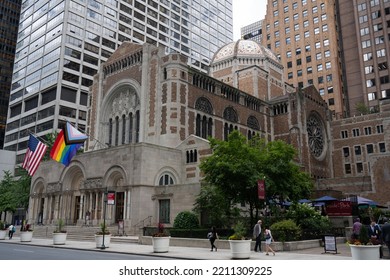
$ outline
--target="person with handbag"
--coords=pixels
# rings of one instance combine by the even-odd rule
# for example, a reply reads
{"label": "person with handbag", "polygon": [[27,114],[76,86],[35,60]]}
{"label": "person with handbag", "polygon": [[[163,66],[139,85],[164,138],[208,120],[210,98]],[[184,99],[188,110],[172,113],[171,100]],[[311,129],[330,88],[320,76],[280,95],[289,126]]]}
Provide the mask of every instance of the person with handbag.
{"label": "person with handbag", "polygon": [[269,252],[272,252],[274,256],[275,255],[275,251],[271,248],[271,243],[275,241],[274,240],[271,232],[269,228],[265,229],[265,233],[264,234],[265,238],[266,250],[266,255],[269,255]]}
{"label": "person with handbag", "polygon": [[217,247],[214,244],[215,240],[219,238],[215,227],[213,226],[211,229],[211,231],[209,235],[209,239],[211,246],[211,250],[209,251],[213,251],[214,247],[216,252],[217,251]]}

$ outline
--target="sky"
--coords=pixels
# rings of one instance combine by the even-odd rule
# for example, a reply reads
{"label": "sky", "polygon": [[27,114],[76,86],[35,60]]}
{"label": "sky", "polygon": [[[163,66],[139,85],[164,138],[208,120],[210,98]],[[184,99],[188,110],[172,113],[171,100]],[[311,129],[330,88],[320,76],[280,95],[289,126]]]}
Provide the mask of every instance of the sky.
{"label": "sky", "polygon": [[240,31],[241,27],[245,26],[265,18],[264,17],[266,12],[266,8],[267,0],[233,0],[233,37],[234,41],[240,39]]}

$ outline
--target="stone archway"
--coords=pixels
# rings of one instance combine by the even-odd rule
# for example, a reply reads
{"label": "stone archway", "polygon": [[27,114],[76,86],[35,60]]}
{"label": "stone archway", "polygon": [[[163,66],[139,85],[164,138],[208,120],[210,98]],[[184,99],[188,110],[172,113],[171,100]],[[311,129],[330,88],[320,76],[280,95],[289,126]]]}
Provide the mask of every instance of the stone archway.
{"label": "stone archway", "polygon": [[117,224],[123,226],[128,223],[130,218],[129,214],[130,204],[130,197],[131,193],[126,184],[127,180],[127,175],[122,166],[112,166],[107,172],[105,177],[104,184],[108,191],[115,192],[115,205],[109,206],[108,211],[109,218],[112,223]]}
{"label": "stone archway", "polygon": [[48,217],[48,213],[44,210],[47,208],[45,202],[45,195],[46,197],[45,188],[45,184],[43,179],[42,178],[38,178],[35,182],[30,195],[30,205],[29,210],[31,217],[33,221],[29,221],[29,223],[38,224],[44,224]]}
{"label": "stone archway", "polygon": [[83,223],[84,215],[84,211],[83,206],[84,197],[80,189],[82,186],[85,179],[84,171],[82,165],[78,163],[72,163],[72,166],[69,167],[63,175],[61,179],[61,193],[56,197],[54,206],[58,214],[54,216],[54,219],[59,218],[63,219],[67,225],[74,225]]}

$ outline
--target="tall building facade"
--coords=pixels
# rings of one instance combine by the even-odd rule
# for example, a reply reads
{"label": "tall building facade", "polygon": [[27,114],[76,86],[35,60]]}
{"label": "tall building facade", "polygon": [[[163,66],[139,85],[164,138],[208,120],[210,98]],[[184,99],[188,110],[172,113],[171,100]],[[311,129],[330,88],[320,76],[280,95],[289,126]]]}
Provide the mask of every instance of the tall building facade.
{"label": "tall building facade", "polygon": [[12,74],[18,30],[19,19],[22,0],[5,0],[0,2],[0,74],[0,149],[3,148],[9,100],[10,89],[11,87]]}
{"label": "tall building facade", "polygon": [[263,44],[277,54],[285,68],[284,72],[286,81],[296,87],[302,88],[308,85],[312,84],[319,90],[320,94],[327,103],[333,114],[337,117],[347,116],[349,111],[344,84],[344,74],[343,74],[338,20],[336,10],[336,1],[332,0],[299,0],[295,1],[279,0],[269,0],[267,4],[267,10],[263,26]]}
{"label": "tall building facade", "polygon": [[358,115],[360,111],[356,110],[356,105],[363,104],[372,112],[377,112],[380,100],[390,98],[390,78],[389,74],[390,56],[390,0],[339,0],[338,5],[343,52],[346,82],[351,113],[351,115]]}
{"label": "tall building facade", "polygon": [[245,40],[253,40],[258,42],[262,42],[262,30],[263,20],[261,20],[256,22],[255,22],[246,26],[241,27],[241,38]]}
{"label": "tall building facade", "polygon": [[92,84],[93,76],[97,73],[99,68],[124,41],[139,43],[145,42],[160,46],[165,46],[165,53],[181,53],[190,58],[189,62],[193,67],[206,71],[213,53],[220,47],[233,39],[232,22],[232,1],[202,0],[115,0],[63,1],[55,0],[39,1],[25,0],[22,4],[16,53],[6,131],[4,149],[17,151],[17,162],[22,162],[30,131],[42,136],[62,126],[65,121],[70,121],[83,131],[87,130],[86,121],[89,108],[89,88]]}

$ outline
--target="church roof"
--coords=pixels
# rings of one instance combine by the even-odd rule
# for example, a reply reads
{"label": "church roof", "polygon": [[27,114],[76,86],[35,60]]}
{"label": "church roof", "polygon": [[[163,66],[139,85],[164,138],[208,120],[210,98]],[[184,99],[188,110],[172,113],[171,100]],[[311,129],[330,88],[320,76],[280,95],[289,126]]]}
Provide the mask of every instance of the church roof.
{"label": "church roof", "polygon": [[234,58],[240,57],[251,58],[249,57],[263,58],[267,57],[279,63],[279,60],[275,54],[270,50],[263,46],[259,43],[255,41],[251,40],[245,40],[241,39],[234,42],[228,43],[228,44],[220,48],[215,54],[212,60],[212,63],[216,63],[222,61]]}

